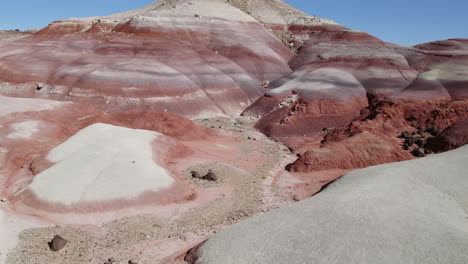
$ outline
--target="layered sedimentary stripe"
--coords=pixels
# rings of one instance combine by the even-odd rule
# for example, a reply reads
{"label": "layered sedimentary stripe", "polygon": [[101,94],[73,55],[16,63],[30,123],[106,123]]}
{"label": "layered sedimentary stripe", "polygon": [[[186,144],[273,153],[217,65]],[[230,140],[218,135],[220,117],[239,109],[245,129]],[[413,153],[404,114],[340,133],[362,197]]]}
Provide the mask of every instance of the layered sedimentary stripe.
{"label": "layered sedimentary stripe", "polygon": [[[264,93],[261,82],[265,80],[273,80],[291,71],[287,64],[291,54],[276,37],[258,23],[251,19],[228,20],[208,17],[198,17],[185,15],[169,16],[163,12],[154,13],[149,12],[116,25],[112,31],[100,33],[81,33],[87,30],[67,31],[70,24],[84,24],[86,20],[58,22],[35,36],[1,49],[0,68],[1,79],[14,85],[29,83],[29,88],[1,90],[5,94],[19,96],[34,96],[60,100],[73,100],[91,104],[111,110],[144,109],[149,110],[170,111],[192,117],[225,113],[232,114],[240,113],[250,104]],[[47,89],[36,91],[35,83],[46,83]],[[54,29],[59,33],[53,35]],[[17,50],[12,54],[11,49]]]}

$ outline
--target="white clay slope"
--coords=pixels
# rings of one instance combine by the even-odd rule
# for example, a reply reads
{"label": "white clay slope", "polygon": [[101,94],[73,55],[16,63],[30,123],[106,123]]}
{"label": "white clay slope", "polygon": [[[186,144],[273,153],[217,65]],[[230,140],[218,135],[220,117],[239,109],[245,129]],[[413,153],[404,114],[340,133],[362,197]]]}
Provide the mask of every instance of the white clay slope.
{"label": "white clay slope", "polygon": [[98,123],[85,128],[54,149],[48,154],[47,159],[57,164],[35,176],[33,181],[28,188],[42,200],[69,205],[76,203],[90,201],[103,201],[117,199],[132,199],[146,191],[157,191],[170,186],[174,180],[165,169],[156,164],[153,158],[152,142],[163,135],[151,131],[131,129]]}
{"label": "white clay slope", "polygon": [[51,110],[56,107],[68,104],[68,102],[60,102],[48,100],[40,99],[30,99],[7,97],[0,95],[0,117],[8,115],[8,114],[24,112],[35,111]]}
{"label": "white clay slope", "polygon": [[152,17],[157,18],[161,16],[188,16],[193,17],[196,15],[201,17],[218,18],[226,20],[234,21],[253,22],[258,21],[264,23],[286,25],[290,24],[311,25],[331,24],[336,26],[337,22],[327,19],[308,15],[279,0],[160,0],[141,8],[129,11],[101,17],[77,18],[73,18],[73,20],[98,20],[112,22],[125,22],[125,20],[139,16]]}
{"label": "white clay slope", "polygon": [[218,18],[231,21],[256,22],[257,20],[247,14],[236,8],[219,0],[173,0],[167,1],[157,1],[145,7],[125,12],[102,17],[78,18],[73,18],[73,20],[82,20],[99,19],[102,21],[117,21],[124,22],[128,19],[140,16],[151,17],[157,18],[161,16],[176,17],[180,17],[187,16],[192,18],[201,17]]}

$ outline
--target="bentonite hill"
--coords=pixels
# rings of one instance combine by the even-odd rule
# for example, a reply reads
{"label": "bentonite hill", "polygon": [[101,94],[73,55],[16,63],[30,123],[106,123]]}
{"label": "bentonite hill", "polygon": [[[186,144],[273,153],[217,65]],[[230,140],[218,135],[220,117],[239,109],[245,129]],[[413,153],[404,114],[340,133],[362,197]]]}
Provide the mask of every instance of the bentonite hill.
{"label": "bentonite hill", "polygon": [[437,263],[468,264],[468,146],[468,81],[468,39],[451,39],[407,47],[385,42],[361,31],[355,31],[328,19],[307,15],[279,0],[160,0],[146,7],[109,16],[71,19],[53,22],[37,32],[0,31],[0,263],[17,264],[118,263],[143,264],[166,263],[213,264],[286,263],[355,264]]}

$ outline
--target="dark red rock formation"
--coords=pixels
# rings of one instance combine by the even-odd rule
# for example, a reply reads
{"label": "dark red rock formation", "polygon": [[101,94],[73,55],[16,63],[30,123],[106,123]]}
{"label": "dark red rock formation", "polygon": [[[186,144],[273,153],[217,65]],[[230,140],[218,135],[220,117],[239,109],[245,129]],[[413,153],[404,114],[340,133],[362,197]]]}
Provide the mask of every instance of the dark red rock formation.
{"label": "dark red rock formation", "polygon": [[[363,111],[363,115],[346,126],[324,133],[323,139],[320,144],[311,144],[307,138],[302,139],[303,143],[312,147],[306,150],[302,149],[303,155],[294,163],[290,166],[291,170],[299,172],[310,172],[325,169],[338,168],[345,169],[360,168],[385,163],[410,159],[414,156],[421,156],[418,151],[422,151],[422,155],[432,152],[437,152],[436,141],[443,145],[448,150],[462,145],[464,131],[461,125],[452,132],[445,132],[435,138],[440,132],[453,124],[468,117],[468,101],[432,101],[424,102],[402,101],[374,101],[367,111]],[[453,147],[442,139],[436,140],[444,134],[449,135],[453,132]],[[297,147],[301,142],[301,138],[296,137],[292,144]],[[408,145],[402,134],[407,134],[411,141]],[[426,147],[425,142],[433,142],[433,147]],[[287,138],[284,143],[291,144]],[[418,140],[424,143],[421,147]]]}
{"label": "dark red rock formation", "polygon": [[295,163],[290,166],[290,171],[299,172],[305,172],[325,170],[336,169],[345,169],[364,168],[369,166],[392,162],[412,159],[412,155],[400,147],[398,141],[394,138],[386,136],[377,135],[367,132],[363,132],[342,141],[329,143],[319,148],[308,151],[299,158]]}
{"label": "dark red rock formation", "polygon": [[428,143],[427,148],[437,153],[439,152],[448,151],[462,146],[468,143],[468,118],[460,121],[456,122],[450,127],[444,130],[441,134],[436,137],[429,140]]}

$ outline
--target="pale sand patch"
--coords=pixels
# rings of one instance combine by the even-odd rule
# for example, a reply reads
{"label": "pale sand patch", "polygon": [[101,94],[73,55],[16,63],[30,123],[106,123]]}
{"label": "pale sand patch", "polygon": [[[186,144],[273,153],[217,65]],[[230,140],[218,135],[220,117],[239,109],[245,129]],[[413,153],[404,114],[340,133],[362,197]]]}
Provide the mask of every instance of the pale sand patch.
{"label": "pale sand patch", "polygon": [[11,126],[14,131],[8,135],[7,134],[7,138],[12,139],[28,139],[32,137],[35,133],[39,131],[40,121],[25,121],[27,122],[16,123],[12,125]]}
{"label": "pale sand patch", "polygon": [[28,188],[42,200],[69,205],[76,203],[88,201],[98,201],[118,199],[131,199],[147,191],[157,191],[169,187],[174,181],[167,171],[154,162],[153,157],[152,141],[163,136],[153,131],[131,129],[98,123],[85,128],[54,149],[48,154],[47,159],[57,164],[37,175]]}
{"label": "pale sand patch", "polygon": [[0,95],[0,116],[5,116],[12,113],[18,113],[22,112],[35,111],[52,110],[57,107],[64,105],[69,103],[67,102],[60,102],[48,100],[40,99],[30,99],[20,98],[6,97]]}

